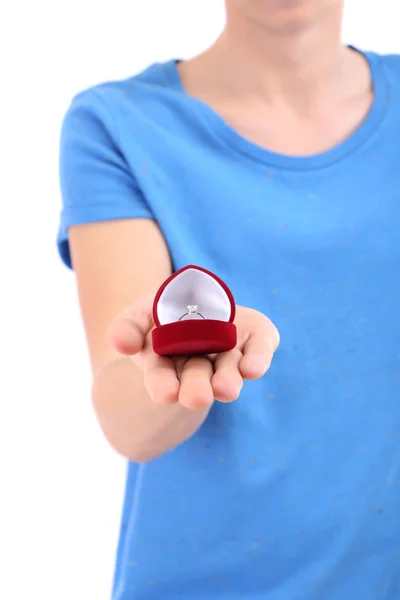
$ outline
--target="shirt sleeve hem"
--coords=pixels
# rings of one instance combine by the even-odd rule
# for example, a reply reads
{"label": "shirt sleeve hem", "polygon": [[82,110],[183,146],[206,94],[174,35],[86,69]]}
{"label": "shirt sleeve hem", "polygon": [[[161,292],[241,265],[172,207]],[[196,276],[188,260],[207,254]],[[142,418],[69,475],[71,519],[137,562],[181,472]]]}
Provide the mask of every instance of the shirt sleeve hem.
{"label": "shirt sleeve hem", "polygon": [[68,238],[68,227],[75,225],[80,225],[92,223],[116,220],[125,219],[141,218],[154,219],[152,213],[145,207],[133,207],[119,208],[116,206],[91,205],[87,206],[80,206],[70,207],[62,211],[57,241],[57,245],[60,257],[63,262],[68,268],[72,269]]}

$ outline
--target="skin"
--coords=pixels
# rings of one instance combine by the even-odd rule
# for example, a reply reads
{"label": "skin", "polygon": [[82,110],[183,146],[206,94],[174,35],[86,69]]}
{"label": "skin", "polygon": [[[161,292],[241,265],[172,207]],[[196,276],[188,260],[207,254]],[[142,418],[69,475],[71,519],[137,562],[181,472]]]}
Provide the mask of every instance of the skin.
{"label": "skin", "polygon": [[[150,334],[153,327],[151,308],[154,293],[172,271],[168,249],[157,225],[150,220],[139,219],[75,226],[70,228],[70,246],[93,373],[93,404],[103,431],[110,444],[125,457],[136,462],[146,462],[166,452],[191,436],[203,423],[214,401],[233,402],[239,398],[244,379],[256,380],[266,374],[279,343],[279,333],[267,316],[246,307],[237,307],[238,346],[233,350],[218,356],[174,359],[160,358],[151,351]],[[369,71],[361,55],[342,46],[340,33],[343,5],[339,0],[226,0],[227,26],[219,40],[204,53],[180,65],[182,82],[188,93],[207,103],[244,137],[275,152],[303,155],[321,152],[338,143],[352,132],[364,118],[371,104],[372,95]]]}
{"label": "skin", "polygon": [[299,32],[311,27],[326,17],[330,18],[334,11],[341,17],[343,6],[343,0],[226,0],[229,26],[233,23],[235,19],[240,20],[247,19],[252,25],[270,33],[288,35]]}
{"label": "skin", "polygon": [[210,105],[237,131],[252,142],[279,153],[294,155],[308,155],[325,151],[341,142],[352,133],[365,117],[371,105],[373,96],[369,68],[364,58],[341,44],[341,30],[343,3],[338,0],[227,0],[227,25],[225,31],[213,46],[197,57],[180,65],[180,74],[187,92]]}

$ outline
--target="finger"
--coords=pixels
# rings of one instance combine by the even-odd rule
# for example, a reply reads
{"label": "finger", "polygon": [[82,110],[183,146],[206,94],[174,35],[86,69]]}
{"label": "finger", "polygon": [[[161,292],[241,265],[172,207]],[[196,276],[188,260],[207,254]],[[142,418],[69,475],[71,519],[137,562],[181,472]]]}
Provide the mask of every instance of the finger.
{"label": "finger", "polygon": [[242,353],[237,348],[231,351],[222,353],[217,356],[214,367],[215,372],[211,380],[211,384],[213,389],[214,397],[221,402],[231,402],[237,399],[243,386],[243,378],[239,370],[239,365],[242,358]]}
{"label": "finger", "polygon": [[210,407],[214,400],[213,390],[211,384],[211,378],[213,375],[213,365],[207,358],[195,357],[188,360],[183,367],[180,377],[180,381],[179,402],[184,406],[191,409],[201,409]]}
{"label": "finger", "polygon": [[139,300],[128,307],[112,322],[107,332],[107,338],[111,346],[120,353],[126,355],[133,355],[141,351],[144,347],[146,336],[153,326],[152,311],[152,305],[154,296],[148,296]]}
{"label": "finger", "polygon": [[270,327],[263,331],[251,335],[245,345],[243,351],[243,357],[240,362],[239,368],[242,375],[245,379],[255,380],[261,377],[269,370],[273,356],[279,344],[279,334],[275,327],[270,322]]}
{"label": "finger", "polygon": [[154,354],[150,347],[145,353],[143,363],[144,379],[145,387],[154,403],[164,405],[176,403],[178,400],[180,384],[174,363],[172,359]]}

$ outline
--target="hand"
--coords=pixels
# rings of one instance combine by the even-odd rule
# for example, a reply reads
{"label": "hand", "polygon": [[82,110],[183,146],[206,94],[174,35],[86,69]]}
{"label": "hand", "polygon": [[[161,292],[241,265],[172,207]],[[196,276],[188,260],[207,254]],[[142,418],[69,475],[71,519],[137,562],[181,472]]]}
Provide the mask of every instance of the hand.
{"label": "hand", "polygon": [[279,333],[271,321],[261,313],[249,308],[237,306],[235,322],[238,338],[237,346],[233,350],[211,356],[199,357],[182,357],[172,358],[157,356],[152,349],[151,332],[154,327],[152,315],[153,295],[141,299],[130,306],[111,324],[107,335],[111,344],[118,352],[131,358],[143,370],[145,386],[154,403],[162,405],[173,404],[177,402],[190,409],[208,409],[215,399],[222,402],[232,402],[238,398],[245,379],[254,380],[262,377],[270,367],[273,355],[279,344]]}

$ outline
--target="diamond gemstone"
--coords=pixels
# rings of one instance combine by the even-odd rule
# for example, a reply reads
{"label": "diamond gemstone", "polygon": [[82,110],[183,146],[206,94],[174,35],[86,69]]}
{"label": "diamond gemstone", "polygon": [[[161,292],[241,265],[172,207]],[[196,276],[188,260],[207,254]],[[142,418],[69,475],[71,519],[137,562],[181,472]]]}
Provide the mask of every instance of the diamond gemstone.
{"label": "diamond gemstone", "polygon": [[198,306],[196,305],[187,305],[188,313],[191,314],[196,314],[198,311]]}

